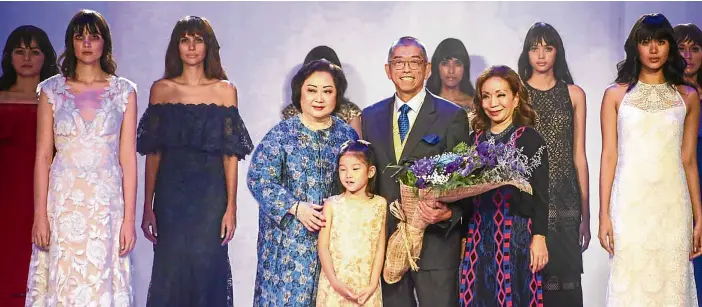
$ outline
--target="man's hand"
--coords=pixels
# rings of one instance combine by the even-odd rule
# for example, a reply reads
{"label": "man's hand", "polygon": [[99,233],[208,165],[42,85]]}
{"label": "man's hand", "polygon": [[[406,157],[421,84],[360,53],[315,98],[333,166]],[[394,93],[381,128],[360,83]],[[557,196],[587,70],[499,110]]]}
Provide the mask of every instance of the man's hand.
{"label": "man's hand", "polygon": [[436,201],[420,201],[419,208],[420,216],[426,221],[431,224],[435,224],[444,221],[448,220],[452,217],[452,212],[446,204]]}

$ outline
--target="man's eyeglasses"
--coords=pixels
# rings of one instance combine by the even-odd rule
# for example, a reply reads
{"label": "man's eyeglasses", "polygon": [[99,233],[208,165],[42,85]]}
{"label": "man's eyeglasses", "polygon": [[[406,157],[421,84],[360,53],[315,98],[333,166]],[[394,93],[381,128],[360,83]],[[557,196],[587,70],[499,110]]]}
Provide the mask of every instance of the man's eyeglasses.
{"label": "man's eyeglasses", "polygon": [[409,64],[409,68],[412,70],[416,70],[419,69],[422,64],[424,64],[424,60],[418,59],[414,59],[407,61],[396,59],[390,60],[390,64],[394,69],[399,70],[404,69],[406,64]]}

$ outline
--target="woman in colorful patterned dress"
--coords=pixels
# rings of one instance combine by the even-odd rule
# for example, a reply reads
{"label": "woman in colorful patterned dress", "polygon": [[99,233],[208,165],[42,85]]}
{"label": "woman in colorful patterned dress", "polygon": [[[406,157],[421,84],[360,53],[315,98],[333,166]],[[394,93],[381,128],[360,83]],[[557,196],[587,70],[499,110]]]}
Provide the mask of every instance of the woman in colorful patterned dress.
{"label": "woman in colorful patterned dress", "polygon": [[337,157],[344,142],[359,139],[354,129],[332,114],[339,106],[337,102],[343,98],[347,85],[345,77],[340,67],[322,59],[305,64],[293,78],[291,84],[293,105],[302,113],[276,125],[264,137],[253,153],[248,176],[248,187],[259,205],[258,261],[253,306],[314,306],[320,268],[317,252],[318,231],[325,226],[321,203],[336,190]]}
{"label": "woman in colorful patterned dress", "polygon": [[[340,100],[339,105],[333,114],[341,119],[345,122],[353,127],[360,136],[361,132],[361,109],[354,103],[344,97]],[[331,48],[327,46],[317,46],[308,53],[304,60],[303,65],[305,65],[315,60],[325,59],[341,68],[342,66],[340,61],[335,51]],[[299,115],[301,111],[291,103],[284,108],[282,112],[283,121]]]}
{"label": "woman in colorful patterned dress", "polygon": [[624,45],[626,58],[617,65],[618,73],[615,83],[605,90],[601,108],[602,146],[600,174],[600,198],[599,239],[602,246],[610,255],[610,267],[606,306],[678,306],[687,307],[698,306],[691,259],[702,254],[702,211],[696,153],[700,111],[699,96],[694,88],[687,86],[684,80],[685,59],[674,49],[676,45],[673,29],[668,20],[661,14],[648,14],[642,16],[634,25]]}
{"label": "woman in colorful patterned dress", "polygon": [[519,72],[528,92],[532,106],[538,115],[534,128],[542,135],[547,145],[549,161],[549,227],[547,243],[550,261],[543,271],[544,295],[544,306],[549,307],[567,306],[572,307],[582,306],[583,302],[581,283],[581,274],[583,273],[582,254],[587,248],[590,240],[589,182],[588,167],[585,147],[586,113],[585,94],[579,86],[575,85],[569,71],[562,40],[557,31],[547,23],[537,22],[527,32],[519,62]]}
{"label": "woman in colorful patterned dress", "polygon": [[207,19],[195,16],[186,16],[175,24],[167,50],[164,77],[152,84],[149,105],[139,123],[137,151],[146,156],[145,171],[145,197],[142,227],[145,237],[154,244],[154,259],[148,297],[146,305],[157,307],[199,306],[218,307],[233,306],[232,278],[227,245],[233,237],[236,227],[238,162],[251,152],[253,146],[243,121],[239,114],[237,89],[228,79],[220,61],[219,46],[213,29]]}
{"label": "woman in colorful patterned dress", "polygon": [[56,61],[56,54],[47,35],[42,29],[29,25],[17,27],[9,36],[2,53],[2,69],[3,73],[0,77],[0,171],[0,223],[0,240],[4,246],[4,250],[0,255],[0,271],[3,276],[0,280],[0,306],[13,307],[24,306],[27,278],[27,271],[32,251],[27,248],[32,239],[33,209],[33,174],[36,150],[36,138],[38,99],[37,84],[59,73]]}
{"label": "woman in colorful patterned dress", "polygon": [[523,193],[511,186],[502,187],[472,198],[474,207],[473,215],[464,220],[468,225],[464,255],[460,268],[460,306],[509,306],[532,307],[543,306],[541,271],[548,261],[546,238],[548,227],[548,155],[545,142],[538,132],[532,128],[536,115],[529,102],[527,92],[518,75],[507,66],[492,66],[485,71],[477,78],[476,115],[472,122],[475,132],[471,133],[472,143],[483,142],[500,143],[522,149],[522,153],[530,163],[529,182],[533,190],[532,194]]}
{"label": "woman in colorful patterned dress", "polygon": [[[681,55],[685,60],[687,65],[684,71],[685,80],[696,88],[698,95],[702,96],[702,71],[700,70],[702,62],[702,31],[697,25],[690,23],[685,24],[680,24],[674,27],[674,31],[678,45],[678,49]],[[702,258],[698,257],[693,260],[695,280],[696,284],[698,297],[702,296]],[[698,173],[702,174],[702,138],[702,116],[701,121],[700,129],[698,129],[697,148]]]}
{"label": "woman in colorful patterned dress", "polygon": [[[108,24],[98,12],[83,10],[75,15],[67,27],[65,38],[66,49],[62,56],[61,75],[56,75],[40,83],[38,87],[40,94],[38,110],[37,149],[35,168],[35,209],[33,231],[33,252],[29,272],[26,306],[133,306],[132,274],[129,253],[133,249],[136,239],[134,226],[137,178],[135,144],[137,115],[136,86],[128,80],[115,75],[116,65],[112,58],[112,42]],[[57,151],[54,158],[54,145]]]}

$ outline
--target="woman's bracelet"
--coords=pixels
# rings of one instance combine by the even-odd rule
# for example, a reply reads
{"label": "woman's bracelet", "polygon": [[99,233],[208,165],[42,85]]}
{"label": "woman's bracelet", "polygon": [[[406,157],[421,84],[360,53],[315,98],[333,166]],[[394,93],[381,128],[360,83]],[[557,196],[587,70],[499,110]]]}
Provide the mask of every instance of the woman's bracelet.
{"label": "woman's bracelet", "polygon": [[299,202],[296,202],[295,205],[295,211],[294,215],[296,218],[300,218],[298,216]]}

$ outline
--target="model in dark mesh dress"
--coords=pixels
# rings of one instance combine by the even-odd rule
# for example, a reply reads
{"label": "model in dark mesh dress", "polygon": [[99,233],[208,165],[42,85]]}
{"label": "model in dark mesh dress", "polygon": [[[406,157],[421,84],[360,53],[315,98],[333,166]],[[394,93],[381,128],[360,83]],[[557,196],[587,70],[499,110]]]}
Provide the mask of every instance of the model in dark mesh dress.
{"label": "model in dark mesh dress", "polygon": [[544,306],[582,306],[581,274],[583,274],[582,253],[588,246],[590,238],[588,193],[588,167],[585,149],[585,122],[586,114],[585,95],[582,89],[575,85],[568,69],[561,37],[551,25],[539,21],[531,27],[526,36],[518,64],[520,77],[524,80],[532,104],[537,113],[536,129],[542,136],[547,144],[549,161],[549,194],[548,247],[550,260],[543,272],[544,294]]}

